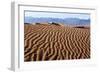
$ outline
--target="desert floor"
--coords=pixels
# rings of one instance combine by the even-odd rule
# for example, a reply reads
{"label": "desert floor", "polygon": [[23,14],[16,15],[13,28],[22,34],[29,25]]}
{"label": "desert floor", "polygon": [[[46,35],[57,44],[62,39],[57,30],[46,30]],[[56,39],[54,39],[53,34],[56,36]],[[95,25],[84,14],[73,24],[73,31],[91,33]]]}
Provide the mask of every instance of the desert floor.
{"label": "desert floor", "polygon": [[41,25],[43,24],[39,25],[25,24],[24,25],[24,60],[25,62],[32,61],[39,61],[56,60],[65,60],[82,59],[89,59],[90,57],[90,28],[86,28],[70,27],[66,26],[50,25]]}

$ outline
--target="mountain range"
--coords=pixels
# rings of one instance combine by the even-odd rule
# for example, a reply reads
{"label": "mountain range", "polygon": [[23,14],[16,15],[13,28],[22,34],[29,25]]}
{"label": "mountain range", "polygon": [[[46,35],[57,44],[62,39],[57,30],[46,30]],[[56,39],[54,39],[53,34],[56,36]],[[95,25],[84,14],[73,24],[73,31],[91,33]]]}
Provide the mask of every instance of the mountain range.
{"label": "mountain range", "polygon": [[29,17],[25,17],[24,19],[24,23],[35,23],[48,22],[49,24],[49,22],[62,23],[66,25],[68,24],[69,26],[69,24],[72,25],[89,25],[90,23],[90,19],[86,19],[72,18],[63,18],[65,19],[59,18],[41,18]]}

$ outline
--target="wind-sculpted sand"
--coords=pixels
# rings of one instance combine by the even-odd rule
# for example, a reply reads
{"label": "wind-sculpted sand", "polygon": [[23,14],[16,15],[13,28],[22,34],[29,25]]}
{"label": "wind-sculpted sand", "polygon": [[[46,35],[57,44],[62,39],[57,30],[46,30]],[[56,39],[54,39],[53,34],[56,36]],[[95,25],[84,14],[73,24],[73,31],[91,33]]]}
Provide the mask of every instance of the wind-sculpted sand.
{"label": "wind-sculpted sand", "polygon": [[88,28],[85,29],[85,28],[70,27],[66,26],[49,25],[41,25],[43,24],[38,25],[24,24],[24,60],[25,62],[32,61],[37,61],[54,60],[64,60],[81,59],[89,59],[90,57],[90,29]]}

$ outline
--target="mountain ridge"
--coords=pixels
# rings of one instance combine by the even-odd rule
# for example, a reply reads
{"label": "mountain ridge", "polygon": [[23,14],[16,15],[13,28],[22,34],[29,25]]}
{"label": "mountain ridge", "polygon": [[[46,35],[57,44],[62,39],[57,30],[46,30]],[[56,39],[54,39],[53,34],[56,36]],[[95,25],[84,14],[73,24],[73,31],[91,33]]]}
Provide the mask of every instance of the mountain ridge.
{"label": "mountain ridge", "polygon": [[59,18],[44,18],[46,17],[43,18],[39,17],[41,18],[29,17],[25,17],[24,19],[24,23],[35,23],[39,22],[37,23],[45,22],[49,22],[47,23],[51,22],[62,23],[66,25],[66,24],[75,25],[89,25],[90,23],[90,19],[86,19],[72,18],[63,18],[65,19]]}

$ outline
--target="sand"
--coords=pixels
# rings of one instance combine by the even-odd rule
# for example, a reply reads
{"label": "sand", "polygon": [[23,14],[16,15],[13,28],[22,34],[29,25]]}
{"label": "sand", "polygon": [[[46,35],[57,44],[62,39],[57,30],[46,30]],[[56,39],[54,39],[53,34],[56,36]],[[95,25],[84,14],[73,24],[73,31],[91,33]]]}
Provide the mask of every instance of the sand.
{"label": "sand", "polygon": [[65,26],[49,25],[36,25],[24,24],[24,60],[25,62],[32,61],[40,61],[57,60],[65,60],[82,59],[89,59],[90,57],[90,28],[81,28]]}

